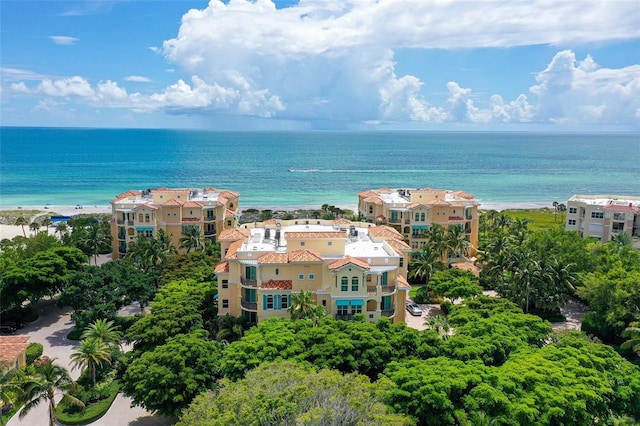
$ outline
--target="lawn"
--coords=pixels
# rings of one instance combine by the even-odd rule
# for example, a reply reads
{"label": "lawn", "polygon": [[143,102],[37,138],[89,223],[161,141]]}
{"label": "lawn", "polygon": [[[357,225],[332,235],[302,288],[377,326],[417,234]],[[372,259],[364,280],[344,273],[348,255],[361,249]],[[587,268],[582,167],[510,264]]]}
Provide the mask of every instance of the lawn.
{"label": "lawn", "polygon": [[505,210],[500,212],[514,219],[525,219],[529,220],[528,228],[533,231],[558,227],[564,227],[564,221],[566,218],[566,212],[555,212],[554,209],[548,208],[543,208],[541,209],[525,209]]}

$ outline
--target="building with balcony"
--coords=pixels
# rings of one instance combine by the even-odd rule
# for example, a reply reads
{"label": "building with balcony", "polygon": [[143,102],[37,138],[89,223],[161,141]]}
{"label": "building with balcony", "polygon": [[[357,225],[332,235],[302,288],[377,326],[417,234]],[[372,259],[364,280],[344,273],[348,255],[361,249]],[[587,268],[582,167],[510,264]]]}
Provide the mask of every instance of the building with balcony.
{"label": "building with balcony", "polygon": [[246,316],[251,324],[273,317],[289,317],[287,310],[291,303],[291,296],[304,290],[310,291],[314,302],[336,319],[347,320],[360,313],[370,322],[384,316],[395,322],[403,322],[405,318],[405,302],[410,288],[406,278],[411,249],[403,240],[403,236],[391,227],[350,221],[345,219],[329,220],[310,219],[280,220],[273,219],[265,222],[245,224],[238,228],[223,230],[217,239],[221,246],[222,260],[216,267],[219,315]]}
{"label": "building with balcony", "polygon": [[112,241],[112,255],[113,259],[122,258],[138,235],[155,236],[160,229],[164,230],[171,238],[173,244],[178,248],[184,227],[194,225],[199,229],[203,238],[216,242],[216,238],[222,231],[236,226],[239,201],[239,193],[211,188],[199,189],[179,189],[157,188],[159,189],[133,190],[124,192],[111,201],[112,209],[111,227]]}
{"label": "building with balcony", "polygon": [[640,236],[640,197],[636,196],[610,195],[574,195],[567,201],[567,211],[565,229],[577,231],[582,237],[597,238],[604,242],[611,241],[618,233],[625,233],[631,236]]}
{"label": "building with balcony", "polygon": [[[399,189],[381,188],[364,191],[358,194],[359,201],[358,206],[359,211],[367,220],[377,223],[385,223],[393,227],[402,234],[413,251],[421,250],[426,243],[425,232],[436,223],[446,230],[454,226],[462,227],[471,245],[469,254],[474,256],[478,243],[479,221],[478,209],[480,204],[474,200],[474,196],[463,191],[454,191],[428,188],[418,189]],[[449,254],[449,262],[453,262],[460,258],[455,254]]]}

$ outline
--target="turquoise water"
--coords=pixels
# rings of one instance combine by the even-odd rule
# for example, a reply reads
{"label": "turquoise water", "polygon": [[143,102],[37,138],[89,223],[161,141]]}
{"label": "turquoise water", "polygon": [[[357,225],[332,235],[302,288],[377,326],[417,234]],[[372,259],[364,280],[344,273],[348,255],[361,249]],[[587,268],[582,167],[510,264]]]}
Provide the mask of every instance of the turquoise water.
{"label": "turquoise water", "polygon": [[214,187],[241,192],[241,205],[246,207],[287,206],[356,205],[358,191],[381,187],[433,187],[465,190],[484,203],[548,203],[565,200],[575,193],[604,193],[640,195],[640,134],[471,133],[467,132],[231,132],[123,129],[15,128],[1,127],[0,132],[0,205],[80,204],[89,205],[107,204],[115,195],[127,190],[160,187]]}

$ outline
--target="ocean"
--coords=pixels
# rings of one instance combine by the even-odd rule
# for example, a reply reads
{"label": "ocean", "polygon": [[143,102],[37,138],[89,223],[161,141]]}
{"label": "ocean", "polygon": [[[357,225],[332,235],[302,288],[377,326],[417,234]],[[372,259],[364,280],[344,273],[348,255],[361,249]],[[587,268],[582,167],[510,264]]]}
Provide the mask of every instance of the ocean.
{"label": "ocean", "polygon": [[118,194],[127,190],[163,187],[215,187],[239,192],[241,207],[303,206],[316,208],[324,204],[343,206],[357,206],[357,192],[382,187],[429,187],[468,191],[482,203],[541,203],[564,202],[574,194],[609,194],[640,195],[640,134],[473,132],[229,132],[174,130],[0,127],[0,206],[61,205],[106,205]]}

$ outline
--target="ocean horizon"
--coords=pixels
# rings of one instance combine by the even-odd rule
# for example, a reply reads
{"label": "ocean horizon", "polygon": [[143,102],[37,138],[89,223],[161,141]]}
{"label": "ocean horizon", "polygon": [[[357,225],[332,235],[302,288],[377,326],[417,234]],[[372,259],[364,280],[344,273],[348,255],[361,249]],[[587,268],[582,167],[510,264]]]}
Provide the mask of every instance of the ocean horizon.
{"label": "ocean horizon", "polygon": [[471,192],[481,204],[550,204],[554,201],[564,202],[574,194],[640,195],[640,135],[624,133],[476,132],[381,131],[211,131],[193,130],[0,127],[0,206],[77,205],[106,205],[118,194],[128,190],[164,187],[212,187],[240,192],[240,208],[299,207],[318,207],[324,204],[343,206],[357,205],[357,192],[373,188],[441,188]]}

